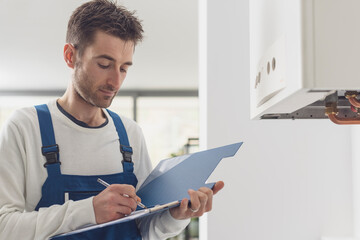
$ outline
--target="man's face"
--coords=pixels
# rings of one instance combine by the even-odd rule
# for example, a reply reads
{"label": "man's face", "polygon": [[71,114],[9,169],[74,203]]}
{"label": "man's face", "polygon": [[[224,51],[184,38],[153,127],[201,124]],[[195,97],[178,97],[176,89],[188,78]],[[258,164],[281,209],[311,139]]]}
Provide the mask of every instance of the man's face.
{"label": "man's face", "polygon": [[122,84],[126,76],[127,71],[132,64],[132,60],[134,49],[134,44],[130,41],[126,42],[117,37],[99,31],[94,34],[94,42],[90,45],[86,47],[81,58],[75,61],[73,85],[75,90],[80,97],[88,103],[94,106],[104,108],[109,107],[113,99],[116,95]]}

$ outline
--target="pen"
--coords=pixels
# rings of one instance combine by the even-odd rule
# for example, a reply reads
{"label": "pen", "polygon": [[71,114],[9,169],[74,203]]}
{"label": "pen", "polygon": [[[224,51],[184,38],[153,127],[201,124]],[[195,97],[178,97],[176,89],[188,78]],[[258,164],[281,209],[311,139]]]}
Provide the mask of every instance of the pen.
{"label": "pen", "polygon": [[[110,184],[99,178],[96,180],[101,184],[106,187],[109,187],[110,185]],[[140,202],[136,201],[138,206],[142,208],[147,209],[147,207],[143,204]],[[126,194],[121,194],[125,197],[130,197],[130,196]]]}

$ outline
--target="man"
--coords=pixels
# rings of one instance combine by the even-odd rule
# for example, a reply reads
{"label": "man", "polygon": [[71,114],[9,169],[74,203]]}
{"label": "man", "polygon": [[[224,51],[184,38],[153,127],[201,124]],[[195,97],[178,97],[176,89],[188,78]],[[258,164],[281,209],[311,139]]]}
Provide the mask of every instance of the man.
{"label": "man", "polygon": [[[122,84],[131,65],[135,46],[142,38],[143,29],[139,21],[131,12],[106,0],[96,0],[84,4],[75,10],[69,21],[66,43],[64,49],[64,61],[73,71],[73,76],[64,95],[60,98],[44,105],[17,110],[3,128],[0,138],[0,239],[47,239],[52,236],[73,230],[87,224],[98,224],[121,218],[135,210],[140,199],[136,196],[136,186],[145,180],[151,170],[151,166],[142,132],[136,123],[107,110]],[[164,239],[177,234],[188,224],[190,218],[211,210],[213,194],[219,191],[223,186],[223,182],[218,182],[213,189],[203,188],[196,191],[189,189],[190,207],[187,199],[183,199],[179,207],[139,220],[107,227],[79,235],[70,239]],[[95,181],[98,177],[112,184],[106,189]]]}

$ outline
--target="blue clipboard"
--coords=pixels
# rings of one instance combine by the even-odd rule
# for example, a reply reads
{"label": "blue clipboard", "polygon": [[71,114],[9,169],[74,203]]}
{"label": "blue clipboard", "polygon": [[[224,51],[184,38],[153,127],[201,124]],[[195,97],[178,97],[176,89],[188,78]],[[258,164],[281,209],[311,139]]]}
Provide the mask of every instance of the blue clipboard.
{"label": "blue clipboard", "polygon": [[212,188],[214,183],[205,184],[208,178],[222,159],[225,158],[234,156],[243,143],[241,142],[207,150],[183,156],[162,160],[151,173],[138,190],[137,194],[141,199],[142,203],[146,206],[151,206],[160,205],[175,201],[181,200],[189,197],[187,190],[192,189],[197,190],[201,187],[207,187]]}
{"label": "blue clipboard", "polygon": [[178,157],[162,160],[151,173],[138,190],[137,194],[141,199],[143,204],[151,209],[139,210],[123,218],[102,224],[86,226],[76,230],[51,237],[50,239],[64,239],[75,234],[94,229],[103,227],[114,224],[119,224],[166,210],[167,209],[178,206],[183,198],[188,198],[188,189],[198,190],[202,186],[212,188],[214,183],[205,184],[207,180],[216,167],[223,158],[234,156],[243,143],[241,142],[233,144]]}

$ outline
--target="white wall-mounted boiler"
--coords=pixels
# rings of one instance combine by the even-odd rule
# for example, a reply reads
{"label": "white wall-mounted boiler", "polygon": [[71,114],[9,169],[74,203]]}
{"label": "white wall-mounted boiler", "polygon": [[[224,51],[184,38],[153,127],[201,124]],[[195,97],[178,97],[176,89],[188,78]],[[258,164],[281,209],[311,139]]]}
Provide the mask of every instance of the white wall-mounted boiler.
{"label": "white wall-mounted boiler", "polygon": [[360,0],[250,0],[250,79],[251,119],[286,119],[309,118],[327,118],[326,111],[334,114],[338,119],[357,119],[359,110],[357,105],[349,103],[349,95],[356,103],[358,92],[360,88]]}

